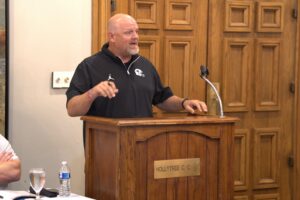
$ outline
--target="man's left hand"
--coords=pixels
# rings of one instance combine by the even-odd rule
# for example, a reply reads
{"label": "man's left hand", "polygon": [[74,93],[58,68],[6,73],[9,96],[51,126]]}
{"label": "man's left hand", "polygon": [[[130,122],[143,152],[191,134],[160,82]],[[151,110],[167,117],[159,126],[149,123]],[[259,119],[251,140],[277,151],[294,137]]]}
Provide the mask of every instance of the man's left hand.
{"label": "man's left hand", "polygon": [[185,100],[182,105],[185,110],[193,114],[197,111],[202,112],[207,112],[207,104],[206,106],[205,102],[197,100]]}

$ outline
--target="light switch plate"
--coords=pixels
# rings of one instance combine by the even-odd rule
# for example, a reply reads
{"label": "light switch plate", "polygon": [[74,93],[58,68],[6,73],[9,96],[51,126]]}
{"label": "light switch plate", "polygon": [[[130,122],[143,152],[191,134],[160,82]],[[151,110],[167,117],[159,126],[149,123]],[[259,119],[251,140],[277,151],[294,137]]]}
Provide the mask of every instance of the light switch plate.
{"label": "light switch plate", "polygon": [[74,72],[75,71],[54,71],[56,72],[52,72],[52,88],[56,89],[59,88],[68,88],[70,84],[70,82],[73,76]]}

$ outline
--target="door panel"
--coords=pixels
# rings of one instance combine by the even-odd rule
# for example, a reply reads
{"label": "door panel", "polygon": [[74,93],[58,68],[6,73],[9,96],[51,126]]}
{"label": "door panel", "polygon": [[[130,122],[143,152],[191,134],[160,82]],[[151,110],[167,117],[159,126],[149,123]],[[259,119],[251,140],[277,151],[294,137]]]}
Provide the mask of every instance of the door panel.
{"label": "door panel", "polygon": [[[224,66],[222,70],[223,77],[222,79],[223,91],[224,110],[228,112],[233,112],[237,111],[241,112],[245,112],[250,110],[249,92],[250,86],[250,71],[252,71],[252,62],[253,40],[250,38],[224,38]],[[230,92],[233,90],[235,92]]]}

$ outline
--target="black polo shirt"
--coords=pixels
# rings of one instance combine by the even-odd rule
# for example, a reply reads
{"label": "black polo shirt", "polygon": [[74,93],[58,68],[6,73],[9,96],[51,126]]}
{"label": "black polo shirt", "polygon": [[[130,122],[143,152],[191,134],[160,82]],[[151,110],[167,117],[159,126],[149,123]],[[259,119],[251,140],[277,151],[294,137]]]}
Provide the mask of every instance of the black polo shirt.
{"label": "black polo shirt", "polygon": [[171,89],[162,85],[160,78],[154,66],[145,58],[138,55],[134,55],[129,63],[123,64],[121,60],[113,55],[108,49],[108,44],[105,44],[100,52],[87,58],[80,63],[75,71],[75,72],[69,87],[66,93],[68,102],[73,97],[84,93],[99,83],[106,80],[110,77],[114,79],[115,84],[119,91],[114,98],[110,99],[105,97],[97,97],[91,106],[87,114],[88,115],[119,118],[128,117],[152,117],[152,106],[161,103],[173,95]]}

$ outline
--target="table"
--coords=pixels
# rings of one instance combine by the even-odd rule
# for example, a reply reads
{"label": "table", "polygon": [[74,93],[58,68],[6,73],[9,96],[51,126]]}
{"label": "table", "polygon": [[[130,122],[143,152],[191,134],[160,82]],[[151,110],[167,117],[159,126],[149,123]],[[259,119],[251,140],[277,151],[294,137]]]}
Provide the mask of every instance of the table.
{"label": "table", "polygon": [[59,197],[59,196],[54,198],[44,197],[40,198],[44,200],[44,199],[48,199],[63,200],[93,200],[90,198],[82,196],[72,193],[71,194],[69,197]]}
{"label": "table", "polygon": [[[21,198],[24,199],[32,200],[34,196],[35,197],[34,195],[26,191],[16,190],[0,190],[0,199],[7,200],[12,200],[18,197],[32,197],[30,198]],[[59,196],[54,198],[44,197],[40,198],[43,200],[50,200],[48,199],[57,200],[92,200],[92,199],[87,197],[81,196],[77,194],[71,193],[72,194],[68,197],[59,197]]]}

